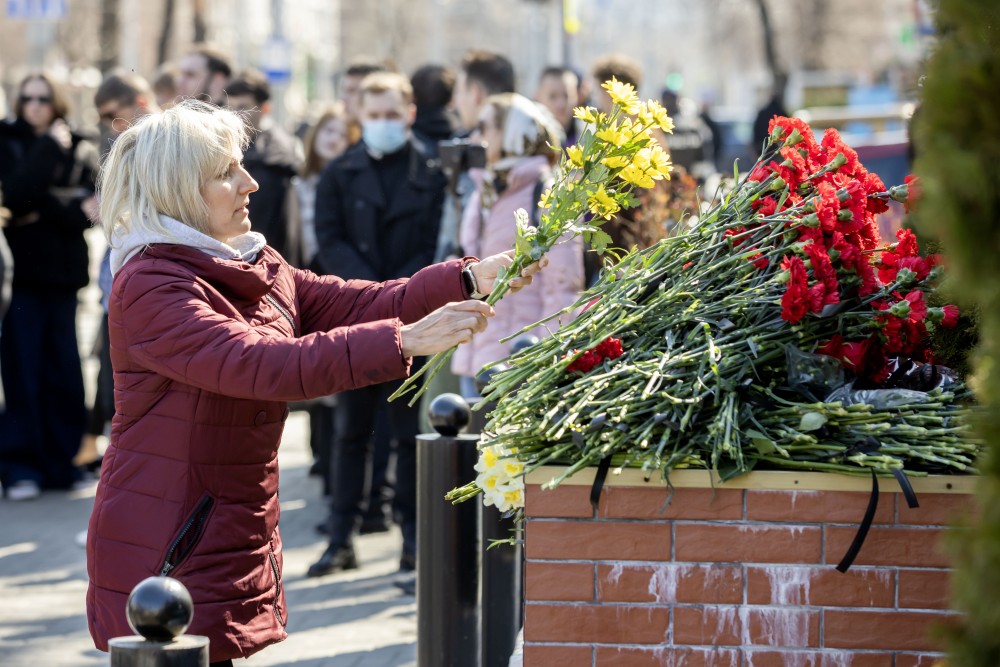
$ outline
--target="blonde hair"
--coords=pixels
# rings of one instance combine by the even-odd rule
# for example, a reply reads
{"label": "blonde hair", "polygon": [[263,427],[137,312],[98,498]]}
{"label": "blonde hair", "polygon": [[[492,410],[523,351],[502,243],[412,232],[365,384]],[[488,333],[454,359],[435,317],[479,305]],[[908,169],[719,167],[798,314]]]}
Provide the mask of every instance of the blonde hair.
{"label": "blonde hair", "polygon": [[541,105],[517,93],[501,93],[487,98],[486,104],[493,108],[496,126],[502,133],[501,157],[516,157],[541,155],[549,158],[550,162],[554,162],[559,153],[563,137],[563,133],[557,122],[548,110]]}
{"label": "blonde hair", "polygon": [[159,215],[169,216],[203,233],[208,233],[208,209],[201,192],[205,184],[225,173],[238,151],[241,155],[249,143],[245,121],[232,112],[190,98],[161,113],[146,115],[117,137],[103,165],[98,184],[101,223],[108,241],[113,245],[116,236],[124,236],[138,230],[165,234]]}

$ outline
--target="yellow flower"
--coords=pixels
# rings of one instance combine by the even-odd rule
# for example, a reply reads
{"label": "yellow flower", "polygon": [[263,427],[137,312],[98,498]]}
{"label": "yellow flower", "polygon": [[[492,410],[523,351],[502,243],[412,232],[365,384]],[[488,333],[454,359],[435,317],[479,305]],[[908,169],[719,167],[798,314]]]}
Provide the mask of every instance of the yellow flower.
{"label": "yellow flower", "polygon": [[574,109],[574,117],[587,123],[596,123],[598,119],[597,109],[590,107],[578,107]]}
{"label": "yellow flower", "polygon": [[608,194],[603,186],[588,199],[589,210],[596,215],[609,220],[613,214],[620,210],[620,207],[613,197]]}
{"label": "yellow flower", "polygon": [[670,174],[672,170],[672,164],[669,156],[660,145],[654,145],[644,150],[649,150],[648,160],[649,166],[660,176],[653,175],[655,179],[663,178],[670,179]]}
{"label": "yellow flower", "polygon": [[611,125],[602,129],[596,133],[596,137],[616,147],[620,147],[626,144],[630,137],[616,124]]}
{"label": "yellow flower", "polygon": [[605,82],[602,87],[607,90],[613,102],[626,112],[632,114],[636,113],[639,108],[639,102],[638,97],[634,88],[631,84],[620,82],[614,77],[609,81]]}
{"label": "yellow flower", "polygon": [[583,156],[583,149],[578,145],[574,145],[567,148],[566,151],[567,157],[571,165],[580,168],[584,167]]}
{"label": "yellow flower", "polygon": [[505,459],[503,471],[512,478],[520,475],[523,470],[523,463],[519,462],[514,459]]}
{"label": "yellow flower", "polygon": [[486,470],[493,468],[496,464],[499,458],[496,452],[493,448],[489,447],[483,450],[481,455],[482,461]]}
{"label": "yellow flower", "polygon": [[620,171],[617,175],[622,179],[639,187],[646,188],[651,188],[655,185],[652,175],[635,164],[631,164]]}
{"label": "yellow flower", "polygon": [[541,196],[538,206],[544,209],[550,208],[551,205],[552,193],[551,187],[550,189],[545,190]]}
{"label": "yellow flower", "polygon": [[641,105],[637,115],[640,121],[644,125],[654,125],[660,128],[663,132],[671,133],[674,127],[674,123],[663,106],[654,100],[650,100]]}
{"label": "yellow flower", "polygon": [[507,504],[514,508],[523,507],[522,491],[518,490],[512,491],[504,492],[503,496]]}
{"label": "yellow flower", "polygon": [[630,163],[629,159],[625,156],[610,156],[603,159],[601,163],[612,169],[622,168]]}

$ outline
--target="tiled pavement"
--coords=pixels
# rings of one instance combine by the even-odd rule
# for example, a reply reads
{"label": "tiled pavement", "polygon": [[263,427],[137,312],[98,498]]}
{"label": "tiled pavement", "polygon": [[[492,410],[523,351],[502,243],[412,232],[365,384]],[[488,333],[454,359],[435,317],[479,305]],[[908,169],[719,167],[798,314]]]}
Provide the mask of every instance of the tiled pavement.
{"label": "tiled pavement", "polygon": [[[305,413],[291,413],[279,457],[281,468],[281,522],[285,559],[284,579],[289,609],[289,639],[237,664],[253,667],[387,667],[415,665],[416,648],[416,608],[414,598],[403,595],[393,584],[400,548],[399,532],[358,538],[357,548],[362,567],[356,571],[315,579],[303,577],[308,564],[322,553],[325,543],[312,528],[325,513],[318,480],[308,477],[307,418]],[[7,667],[79,667],[109,664],[107,655],[94,649],[85,625],[84,600],[87,586],[84,550],[77,543],[77,535],[84,529],[93,503],[94,487],[76,493],[46,493],[38,500],[19,503],[0,501],[0,635],[0,665]]]}

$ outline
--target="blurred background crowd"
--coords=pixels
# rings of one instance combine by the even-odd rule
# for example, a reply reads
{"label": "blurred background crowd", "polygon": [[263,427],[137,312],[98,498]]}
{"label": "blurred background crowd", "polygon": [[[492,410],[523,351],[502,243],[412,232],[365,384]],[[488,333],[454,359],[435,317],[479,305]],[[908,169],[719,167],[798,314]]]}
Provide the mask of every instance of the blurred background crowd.
{"label": "blurred background crowd", "polygon": [[[906,129],[930,32],[928,10],[920,0],[779,1],[775,0],[382,0],[364,3],[327,0],[10,0],[0,23],[0,166],[4,233],[0,241],[0,314],[6,312],[0,332],[0,484],[8,501],[31,500],[47,489],[72,489],[97,469],[115,407],[105,319],[81,352],[76,323],[81,288],[96,284],[105,299],[111,284],[104,241],[89,228],[97,215],[96,182],[102,156],[116,136],[138,119],[192,96],[241,113],[253,136],[243,162],[261,189],[251,197],[250,220],[291,264],[329,275],[374,280],[402,277],[450,256],[493,254],[512,247],[516,208],[538,215],[537,203],[559,159],[558,147],[574,143],[581,130],[572,108],[609,104],[600,84],[613,76],[664,104],[676,123],[666,140],[676,169],[673,179],[643,195],[641,206],[609,223],[617,247],[645,246],[670,233],[725,174],[752,166],[772,115],[795,113],[819,129],[837,127],[885,182],[901,182],[907,170]],[[387,531],[394,518],[402,527],[401,571],[414,569],[413,440],[421,429],[419,408],[384,401],[395,385],[362,389],[297,407],[309,411],[314,468],[329,499],[329,516],[315,528],[329,537],[329,547],[309,569],[310,577],[358,567],[353,535]],[[505,301],[490,329],[456,356],[451,375],[427,394],[450,390],[474,397],[477,369],[507,354],[499,339],[571,303],[602,265],[579,244],[563,244],[534,286]],[[82,358],[99,370],[85,375]]]}

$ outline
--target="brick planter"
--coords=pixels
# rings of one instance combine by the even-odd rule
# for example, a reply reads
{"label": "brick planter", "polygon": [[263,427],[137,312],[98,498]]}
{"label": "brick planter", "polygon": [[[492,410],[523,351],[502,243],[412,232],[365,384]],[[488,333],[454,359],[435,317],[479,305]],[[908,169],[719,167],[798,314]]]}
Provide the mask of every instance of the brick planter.
{"label": "brick planter", "polygon": [[527,479],[524,665],[528,667],[584,666],[855,667],[930,667],[942,656],[933,629],[955,617],[949,610],[949,561],[940,544],[948,522],[971,509],[974,477],[932,477],[913,480],[921,508],[909,509],[894,480],[880,480],[881,496],[874,524],[853,566],[845,575],[834,569],[852,541],[868,503],[871,483],[868,479],[816,473],[759,472],[712,488],[707,471],[677,471],[671,478],[677,490],[670,504],[660,512],[667,495],[664,484],[645,483],[637,470],[609,476],[596,515],[588,502],[594,471],[576,475],[555,490],[542,491],[539,485],[552,477],[558,469],[542,469]]}

